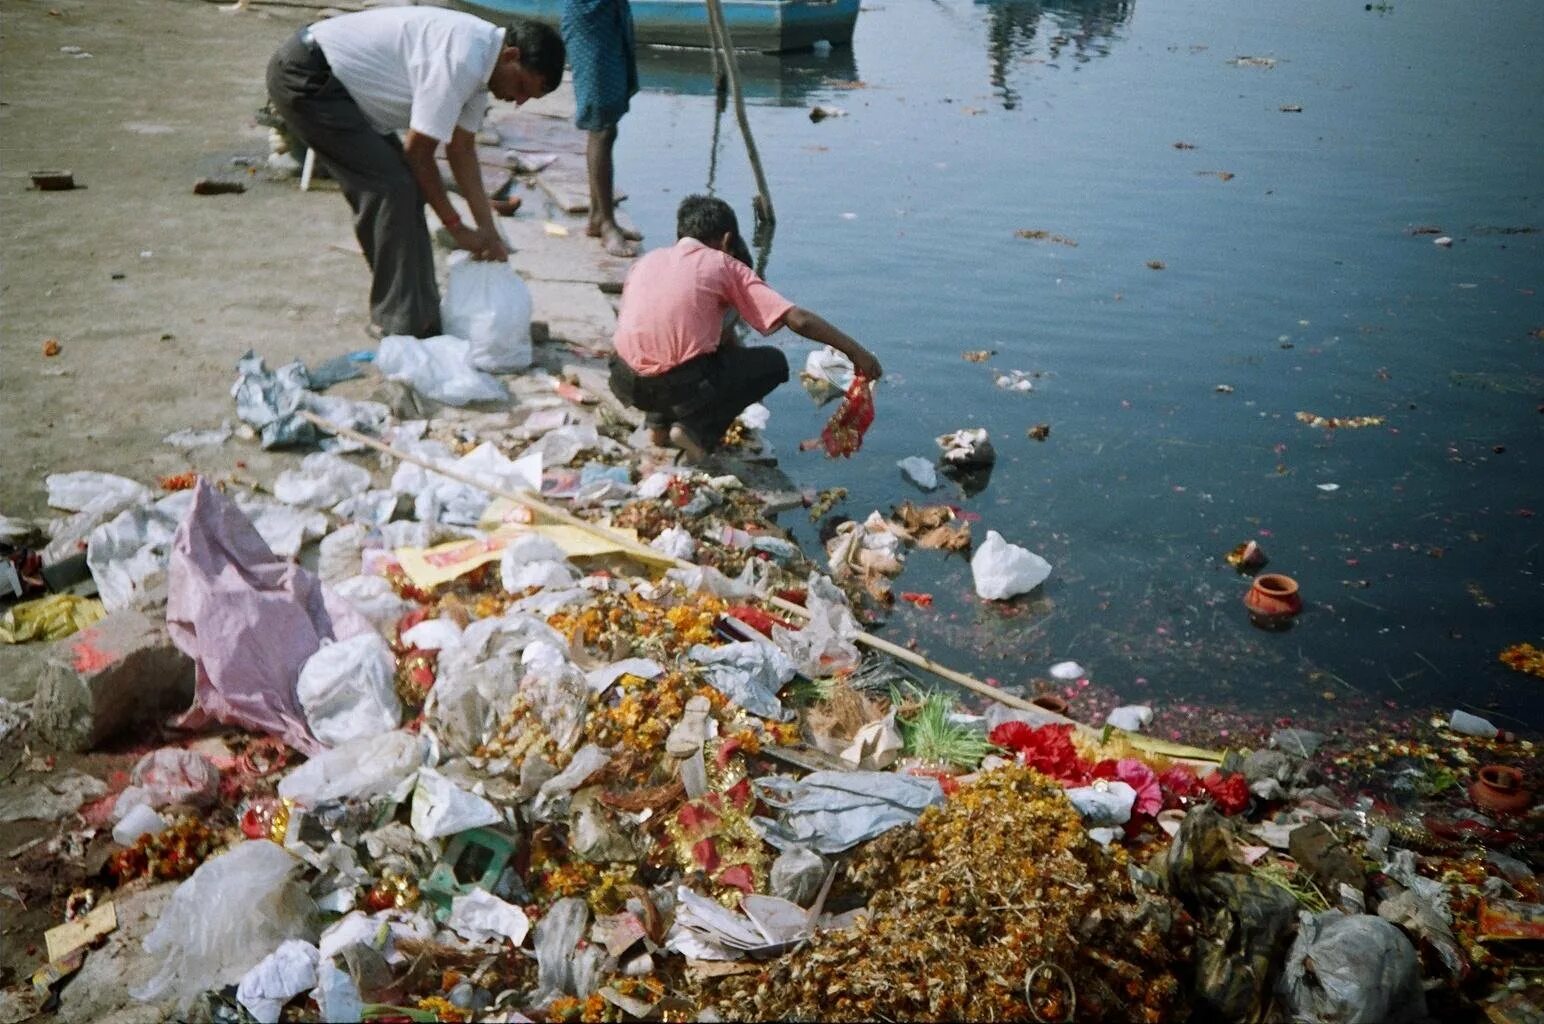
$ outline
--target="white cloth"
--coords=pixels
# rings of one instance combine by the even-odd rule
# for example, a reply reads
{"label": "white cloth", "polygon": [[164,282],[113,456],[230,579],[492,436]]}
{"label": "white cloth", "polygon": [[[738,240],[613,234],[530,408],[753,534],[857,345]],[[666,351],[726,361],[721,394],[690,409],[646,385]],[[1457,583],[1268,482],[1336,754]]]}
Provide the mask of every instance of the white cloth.
{"label": "white cloth", "polygon": [[408,129],[446,143],[457,126],[474,133],[480,129],[489,103],[488,82],[503,46],[504,30],[471,14],[430,7],[391,7],[346,14],[313,24],[309,30],[335,75],[373,126],[383,134]]}

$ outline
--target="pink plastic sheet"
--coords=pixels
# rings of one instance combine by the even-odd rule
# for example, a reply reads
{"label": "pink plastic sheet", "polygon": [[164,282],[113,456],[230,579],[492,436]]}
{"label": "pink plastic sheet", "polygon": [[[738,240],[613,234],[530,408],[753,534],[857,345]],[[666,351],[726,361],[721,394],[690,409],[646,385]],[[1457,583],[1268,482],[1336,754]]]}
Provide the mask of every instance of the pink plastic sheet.
{"label": "pink plastic sheet", "polygon": [[342,601],[329,602],[320,581],[309,571],[275,556],[240,509],[201,477],[195,488],[192,506],[174,536],[169,571],[168,628],[175,645],[197,662],[194,706],[177,721],[180,727],[198,729],[214,721],[272,734],[308,756],[324,749],[309,732],[295,689],[300,670],[324,639],[344,639],[371,627]]}

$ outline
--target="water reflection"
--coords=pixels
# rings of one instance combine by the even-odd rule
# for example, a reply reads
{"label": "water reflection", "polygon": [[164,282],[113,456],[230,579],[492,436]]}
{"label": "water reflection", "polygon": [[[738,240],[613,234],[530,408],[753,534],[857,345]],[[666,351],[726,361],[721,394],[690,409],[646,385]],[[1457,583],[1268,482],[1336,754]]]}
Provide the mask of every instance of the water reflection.
{"label": "water reflection", "polygon": [[[737,54],[742,86],[747,103],[778,106],[807,106],[813,94],[832,87],[832,83],[847,83],[859,78],[851,46],[823,47],[800,53],[772,54],[742,52]],[[652,92],[706,96],[715,94],[714,54],[712,50],[645,46],[638,49],[640,89]]]}
{"label": "water reflection", "polygon": [[[1004,109],[1015,109],[1022,98],[1012,83],[1012,73],[1018,65],[1030,61],[1052,62],[1067,59],[1080,63],[1108,55],[1117,29],[1130,19],[1135,0],[1064,0],[1060,2],[1040,2],[1036,0],[976,0],[977,4],[987,8],[987,46],[990,65],[989,81],[1001,98]],[[1036,53],[1036,39],[1044,39],[1043,53]]]}

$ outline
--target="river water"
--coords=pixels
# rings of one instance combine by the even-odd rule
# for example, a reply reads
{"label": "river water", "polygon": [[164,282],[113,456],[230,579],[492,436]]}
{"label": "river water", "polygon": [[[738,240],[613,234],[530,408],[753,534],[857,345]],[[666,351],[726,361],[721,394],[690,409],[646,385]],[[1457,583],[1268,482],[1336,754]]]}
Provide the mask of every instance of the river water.
{"label": "river water", "polygon": [[[1181,0],[1069,3],[889,0],[862,10],[851,49],[745,61],[751,120],[779,218],[765,268],[772,285],[857,336],[885,362],[876,426],[850,462],[798,450],[829,415],[793,384],[772,396],[768,434],[787,473],[805,487],[848,487],[840,512],[857,518],[921,496],[894,467],[904,455],[937,456],[934,436],[968,425],[989,429],[1000,459],[980,490],[950,484],[931,496],[974,514],[977,542],[992,528],[1054,564],[1051,580],[1031,598],[995,607],[975,598],[966,560],[915,551],[895,589],[933,594],[931,609],[898,603],[882,634],[1020,690],[1064,657],[1086,665],[1102,700],[1221,706],[1304,721],[1460,706],[1486,711],[1501,725],[1544,727],[1544,682],[1499,664],[1498,651],[1520,641],[1544,645],[1544,335],[1544,6],[1525,2],[1217,4]],[[629,212],[654,245],[669,243],[678,199],[711,186],[749,221],[753,184],[732,112],[716,118],[704,56],[644,50],[641,92],[623,123],[617,162]],[[1251,538],[1302,588],[1307,608],[1288,632],[1253,629],[1240,602],[1247,585],[1223,556]],[[1298,415],[1383,418],[1379,425],[1331,431],[1300,422]],[[993,376],[1014,369],[1035,374],[1029,393],[997,389]],[[811,551],[817,530],[797,511],[784,517]],[[786,332],[778,337],[798,367],[811,347]],[[972,364],[961,353],[985,348],[996,355]],[[1032,424],[1050,425],[1044,442],[1025,436]],[[813,122],[812,105],[846,112]]]}

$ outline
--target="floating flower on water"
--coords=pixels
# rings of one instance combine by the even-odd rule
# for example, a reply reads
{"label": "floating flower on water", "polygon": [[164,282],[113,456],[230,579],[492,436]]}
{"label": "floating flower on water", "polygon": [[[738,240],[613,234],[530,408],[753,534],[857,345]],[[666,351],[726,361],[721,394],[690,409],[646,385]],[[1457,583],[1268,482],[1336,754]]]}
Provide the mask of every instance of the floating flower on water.
{"label": "floating flower on water", "polygon": [[1539,677],[1544,678],[1544,652],[1528,643],[1519,643],[1503,650],[1499,656],[1499,660],[1513,669]]}

